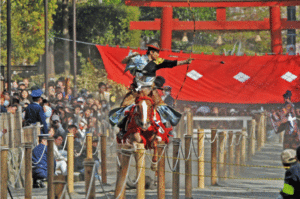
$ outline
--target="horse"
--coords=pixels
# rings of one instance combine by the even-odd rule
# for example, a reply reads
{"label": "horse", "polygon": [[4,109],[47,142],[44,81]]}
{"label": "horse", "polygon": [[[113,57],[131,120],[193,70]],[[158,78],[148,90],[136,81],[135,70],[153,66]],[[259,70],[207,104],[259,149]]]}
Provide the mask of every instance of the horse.
{"label": "horse", "polygon": [[127,132],[124,136],[123,141],[128,142],[133,145],[139,143],[143,143],[146,149],[153,149],[153,153],[151,169],[155,171],[157,168],[156,164],[158,160],[157,144],[160,141],[167,143],[169,142],[169,133],[173,128],[166,128],[164,124],[160,121],[160,117],[155,109],[155,105],[152,99],[152,91],[148,92],[144,90],[139,92],[137,96],[135,101],[135,105],[126,114],[128,117],[126,127]]}

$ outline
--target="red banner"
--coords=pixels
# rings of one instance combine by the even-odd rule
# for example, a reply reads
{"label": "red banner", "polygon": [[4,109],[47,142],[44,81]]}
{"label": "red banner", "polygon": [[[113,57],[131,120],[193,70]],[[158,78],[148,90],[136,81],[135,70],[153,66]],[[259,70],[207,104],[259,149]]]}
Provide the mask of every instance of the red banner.
{"label": "red banner", "polygon": [[[183,87],[177,99],[179,100],[221,103],[259,104],[272,103],[283,103],[283,95],[287,89],[292,91],[292,102],[300,102],[300,81],[299,77],[300,73],[300,56],[276,55],[254,56],[225,56],[197,54],[192,54],[193,61],[187,72],[187,65],[178,66],[171,69],[162,69],[157,71],[157,75],[163,76],[166,80],[165,85],[172,86],[172,96],[176,97],[181,86],[184,83]],[[106,70],[108,74],[108,78],[116,82],[129,86],[133,78],[129,72],[124,73],[125,65],[120,62],[127,56],[130,50],[129,48],[124,48],[104,46],[97,46],[102,58]],[[171,60],[183,60],[189,58],[190,54],[162,51],[160,57]],[[145,55],[146,50],[133,50]]]}

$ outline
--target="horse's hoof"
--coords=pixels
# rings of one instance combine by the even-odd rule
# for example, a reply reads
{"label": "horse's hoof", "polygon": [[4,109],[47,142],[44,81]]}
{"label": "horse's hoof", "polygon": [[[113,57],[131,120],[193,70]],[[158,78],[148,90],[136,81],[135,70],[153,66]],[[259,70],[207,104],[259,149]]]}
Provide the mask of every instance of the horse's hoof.
{"label": "horse's hoof", "polygon": [[152,172],[153,171],[157,171],[157,164],[152,164],[151,167]]}

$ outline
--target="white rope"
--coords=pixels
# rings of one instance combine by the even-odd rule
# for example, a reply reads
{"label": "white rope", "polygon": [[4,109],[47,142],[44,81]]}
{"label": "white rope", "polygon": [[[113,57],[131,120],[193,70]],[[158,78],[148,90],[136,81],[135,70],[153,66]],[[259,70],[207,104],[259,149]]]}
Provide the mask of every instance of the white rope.
{"label": "white rope", "polygon": [[[210,141],[209,139],[207,141],[212,144],[213,143],[215,142],[217,137],[218,137],[218,132],[217,132],[213,140],[214,141]],[[205,135],[207,134],[204,134],[207,139],[208,137]]]}
{"label": "white rope", "polygon": [[59,199],[62,199],[64,197],[65,193],[67,190],[67,184],[65,184],[64,188],[61,195]]}
{"label": "white rope", "polygon": [[97,147],[94,153],[93,154],[93,155],[97,155],[95,154],[99,151],[100,145],[100,140],[99,138]]}
{"label": "white rope", "polygon": [[[128,177],[129,172],[129,168],[128,167],[125,179],[125,181],[121,190],[119,194],[115,199],[119,199],[121,195],[124,190],[126,185],[126,181]],[[131,164],[131,160],[132,154],[130,154],[129,166]]]}
{"label": "white rope", "polygon": [[79,157],[82,153],[83,149],[85,145],[86,139],[86,135],[85,135],[83,143],[81,149],[79,153],[78,152],[77,154],[75,150],[75,157]]}
{"label": "white rope", "polygon": [[[128,180],[134,185],[138,183],[139,180],[143,169],[141,168],[137,168],[140,169],[138,176],[135,182],[134,183],[128,175]],[[144,157],[143,160],[142,165],[144,163],[145,159]],[[144,153],[143,155],[145,155],[145,150]]]}
{"label": "white rope", "polygon": [[[151,163],[152,164],[157,165],[163,156],[164,153],[167,145],[165,145],[162,152],[160,157],[157,162],[154,162],[151,160],[152,159],[148,157],[150,156],[146,154],[147,157]],[[154,153],[153,155],[155,155]]]}
{"label": "white rope", "polygon": [[66,146],[67,140],[69,139],[65,139],[64,145],[62,151],[64,151]]}
{"label": "white rope", "polygon": [[237,143],[236,144],[235,139],[237,135],[236,134],[232,137],[232,141],[230,146],[236,145],[234,146],[236,146],[240,144],[242,137],[242,136],[241,134]]}
{"label": "white rope", "polygon": [[[192,144],[190,144],[189,152],[187,157],[184,156],[186,155],[184,155],[182,146],[180,146],[181,151],[182,155],[182,157],[183,157],[185,161],[189,160],[191,154],[192,148]],[[191,136],[191,140],[192,142],[192,138]]]}
{"label": "white rope", "polygon": [[92,172],[89,186],[88,191],[86,197],[86,199],[88,199],[90,194],[93,182],[95,178],[96,164],[95,165],[94,163]]}
{"label": "white rope", "polygon": [[[21,148],[19,146],[19,149],[21,149],[22,155],[20,164],[18,172],[14,171],[15,175],[16,176],[12,179],[15,179],[15,181],[13,185],[8,181],[9,185],[13,187],[16,186],[16,185],[18,181],[18,179],[20,175],[21,171],[21,167],[22,167],[25,154],[25,151]],[[15,162],[11,153],[13,153],[9,150],[11,158],[12,164],[13,164],[13,168],[15,168]]]}
{"label": "white rope", "polygon": [[201,155],[203,151],[204,150],[204,138],[203,141],[202,145],[203,147],[201,148],[200,155],[198,153],[197,155],[196,148],[194,145],[193,137],[192,139],[192,143],[194,152],[197,159],[201,159],[199,158],[203,155]]}
{"label": "white rope", "polygon": [[42,159],[42,157],[43,157],[47,146],[45,144],[43,151],[43,152],[39,160],[37,161],[39,162],[33,163],[35,162],[31,162],[36,165],[37,164],[39,164]]}
{"label": "white rope", "polygon": [[107,195],[102,183],[100,179],[100,177],[98,174],[98,178],[97,178],[99,182],[104,194],[105,194],[106,198],[109,199],[108,195]]}
{"label": "white rope", "polygon": [[[179,150],[178,148],[178,153],[174,167],[172,169],[168,156],[169,155],[165,156],[168,158],[166,158],[170,169],[172,172],[175,172],[177,168],[179,160],[180,154]],[[179,142],[179,148],[181,146],[181,142]],[[167,146],[167,152],[166,153],[168,154],[168,149],[169,149]]]}

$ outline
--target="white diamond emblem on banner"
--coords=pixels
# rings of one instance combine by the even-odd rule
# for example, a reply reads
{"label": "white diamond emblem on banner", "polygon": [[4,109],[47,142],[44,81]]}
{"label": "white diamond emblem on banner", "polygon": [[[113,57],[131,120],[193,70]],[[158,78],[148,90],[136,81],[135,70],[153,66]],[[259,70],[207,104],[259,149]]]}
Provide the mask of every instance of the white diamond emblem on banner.
{"label": "white diamond emblem on banner", "polygon": [[203,76],[204,75],[202,75],[196,71],[194,70],[193,70],[189,72],[188,71],[187,76],[196,81]]}
{"label": "white diamond emblem on banner", "polygon": [[243,83],[249,79],[250,77],[247,75],[241,72],[238,73],[238,74],[234,76],[235,79]]}
{"label": "white diamond emblem on banner", "polygon": [[288,72],[286,73],[282,76],[280,77],[283,79],[289,82],[291,82],[297,78],[298,77],[290,72]]}

